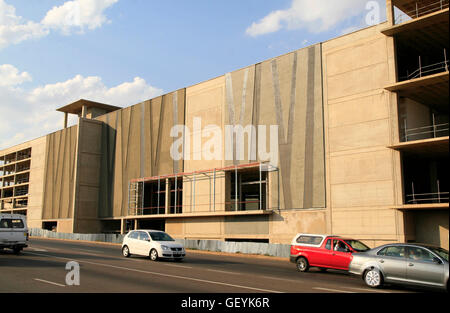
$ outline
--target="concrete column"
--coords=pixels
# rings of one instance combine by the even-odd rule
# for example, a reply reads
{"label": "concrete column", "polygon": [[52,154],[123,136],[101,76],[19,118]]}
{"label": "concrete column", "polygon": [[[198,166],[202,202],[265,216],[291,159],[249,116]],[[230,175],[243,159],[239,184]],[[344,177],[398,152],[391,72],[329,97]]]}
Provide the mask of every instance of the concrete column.
{"label": "concrete column", "polygon": [[82,108],[82,113],[81,117],[84,118],[86,118],[87,113],[87,109],[86,105],[83,105]]}
{"label": "concrete column", "polygon": [[123,234],[121,235],[125,234],[125,226],[126,224],[124,219],[121,219],[121,229],[120,234]]}
{"label": "concrete column", "polygon": [[170,212],[170,204],[171,196],[170,183],[169,179],[166,179],[165,184],[165,214],[169,214]]}
{"label": "concrete column", "polygon": [[134,221],[134,230],[137,230],[138,228],[138,221],[136,218]]}
{"label": "concrete column", "polygon": [[395,23],[394,17],[395,19],[394,11],[394,7],[392,2],[394,1],[390,0],[386,0],[386,7],[387,13],[386,11],[387,17],[387,22],[389,26],[393,26]]}
{"label": "concrete column", "polygon": [[66,129],[68,124],[68,114],[66,111],[64,114],[64,129]]}

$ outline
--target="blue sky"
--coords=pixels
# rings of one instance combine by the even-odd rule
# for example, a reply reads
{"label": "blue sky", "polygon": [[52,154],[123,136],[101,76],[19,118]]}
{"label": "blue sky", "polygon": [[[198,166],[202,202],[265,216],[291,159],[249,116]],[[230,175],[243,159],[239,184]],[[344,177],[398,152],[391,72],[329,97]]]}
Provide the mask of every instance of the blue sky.
{"label": "blue sky", "polygon": [[[81,98],[86,98],[124,107],[129,106],[152,97],[207,80],[237,69],[368,26],[366,18],[375,1],[353,0],[183,0],[0,0],[0,149],[26,141],[60,129],[62,116],[53,110]],[[385,19],[384,0],[378,0],[380,22]]]}

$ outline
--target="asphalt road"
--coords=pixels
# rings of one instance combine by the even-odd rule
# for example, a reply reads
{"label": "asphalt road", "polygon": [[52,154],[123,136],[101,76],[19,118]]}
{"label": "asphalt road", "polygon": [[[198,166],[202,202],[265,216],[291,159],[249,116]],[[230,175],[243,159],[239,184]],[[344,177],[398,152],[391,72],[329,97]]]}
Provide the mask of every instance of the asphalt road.
{"label": "asphalt road", "polygon": [[[163,261],[153,262],[143,257],[123,258],[120,246],[99,244],[71,242],[33,238],[26,249],[19,255],[15,255],[7,250],[0,252],[0,292],[41,293],[177,293],[342,293],[409,293],[418,291],[399,287],[386,287],[380,290],[367,288],[361,279],[342,272],[330,270],[323,272],[313,269],[306,273],[298,273],[293,265],[287,260],[281,260],[268,257],[255,257],[206,253],[188,250],[184,262]],[[79,265],[79,285],[66,285],[66,276],[72,279],[73,267],[66,269],[67,262],[76,261]]]}

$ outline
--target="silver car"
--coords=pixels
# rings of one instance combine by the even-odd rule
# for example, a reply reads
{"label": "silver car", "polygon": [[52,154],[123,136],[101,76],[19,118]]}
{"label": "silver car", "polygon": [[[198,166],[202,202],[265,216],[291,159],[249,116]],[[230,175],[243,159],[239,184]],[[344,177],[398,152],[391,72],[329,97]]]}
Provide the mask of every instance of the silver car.
{"label": "silver car", "polygon": [[387,244],[368,251],[359,253],[354,255],[349,267],[349,272],[353,274],[360,275],[368,286],[375,288],[379,287],[385,283],[389,283],[433,287],[441,289],[448,289],[449,272],[448,251],[441,248],[428,245],[418,244]]}

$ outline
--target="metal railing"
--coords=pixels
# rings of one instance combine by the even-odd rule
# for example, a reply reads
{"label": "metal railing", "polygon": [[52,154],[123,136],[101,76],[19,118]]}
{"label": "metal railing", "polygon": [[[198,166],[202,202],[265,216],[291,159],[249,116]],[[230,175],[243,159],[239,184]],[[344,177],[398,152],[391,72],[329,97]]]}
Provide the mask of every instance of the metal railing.
{"label": "metal railing", "polygon": [[405,142],[423,139],[427,139],[448,136],[449,134],[449,123],[439,124],[435,124],[433,121],[433,125],[415,128],[406,129],[406,121],[405,119],[405,123],[403,141]]}
{"label": "metal railing", "polygon": [[448,203],[449,201],[449,192],[441,192],[440,190],[440,186],[439,181],[438,179],[436,188],[437,186],[437,190],[436,192],[424,193],[415,193],[414,186],[414,182],[411,183],[412,189],[412,194],[406,195],[406,204],[413,204],[436,203]]}
{"label": "metal railing", "polygon": [[420,6],[420,4],[416,2],[416,6],[413,10],[405,12],[400,11],[403,12],[395,16],[394,20],[394,24],[396,25],[427,15],[432,13],[449,8],[449,0],[441,0],[424,6]]}
{"label": "metal railing", "polygon": [[399,81],[404,81],[423,77],[447,71],[449,71],[449,61],[447,60],[445,48],[444,50],[444,61],[430,65],[422,66],[422,61],[420,55],[419,58],[419,67],[411,73],[407,72],[406,76],[400,77],[399,76]]}

